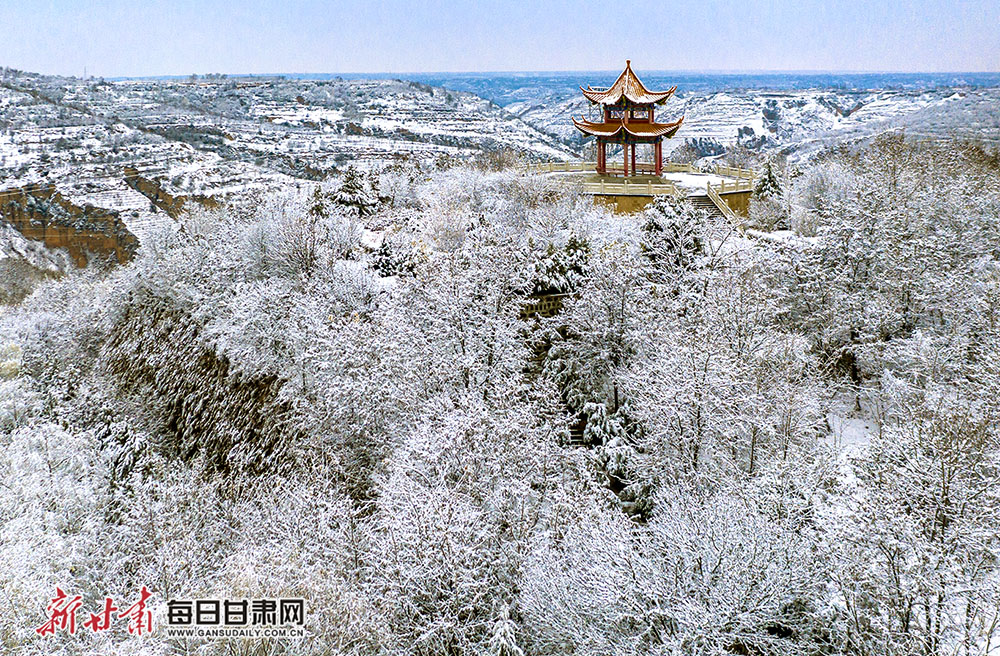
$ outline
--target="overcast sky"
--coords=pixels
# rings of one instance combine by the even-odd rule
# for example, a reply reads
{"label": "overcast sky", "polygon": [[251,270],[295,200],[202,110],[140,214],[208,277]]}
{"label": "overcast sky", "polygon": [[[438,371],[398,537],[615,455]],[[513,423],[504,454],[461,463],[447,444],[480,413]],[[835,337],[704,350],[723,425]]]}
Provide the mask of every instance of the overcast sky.
{"label": "overcast sky", "polygon": [[730,2],[711,0],[611,0],[584,2],[533,0],[448,2],[440,0],[247,1],[233,0],[0,0],[0,65],[51,74],[115,76],[205,73],[305,73],[586,70],[615,70],[628,57],[639,70],[779,70],[967,72],[1000,71],[1000,0],[789,0]]}

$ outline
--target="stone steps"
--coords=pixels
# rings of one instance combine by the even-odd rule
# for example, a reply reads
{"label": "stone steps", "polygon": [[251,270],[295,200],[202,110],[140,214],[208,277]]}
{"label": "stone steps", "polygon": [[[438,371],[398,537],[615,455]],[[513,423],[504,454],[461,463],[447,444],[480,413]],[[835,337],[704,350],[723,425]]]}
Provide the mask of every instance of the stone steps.
{"label": "stone steps", "polygon": [[687,200],[697,209],[706,211],[711,216],[723,217],[724,216],[721,211],[707,195],[692,195],[687,197]]}
{"label": "stone steps", "polygon": [[584,437],[584,429],[585,425],[582,421],[577,423],[571,424],[569,428],[569,437],[567,441],[567,445],[572,446],[585,446]]}

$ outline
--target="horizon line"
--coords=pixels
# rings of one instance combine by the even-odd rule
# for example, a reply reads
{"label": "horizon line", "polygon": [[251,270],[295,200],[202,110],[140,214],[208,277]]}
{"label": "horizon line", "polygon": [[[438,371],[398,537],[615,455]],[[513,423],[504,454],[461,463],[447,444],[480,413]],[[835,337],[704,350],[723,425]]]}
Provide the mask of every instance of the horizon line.
{"label": "horizon line", "polygon": [[[357,77],[371,75],[396,77],[415,76],[478,76],[501,75],[566,75],[618,73],[618,69],[552,69],[522,70],[516,69],[486,70],[378,71],[260,72],[219,72],[215,71],[176,73],[156,73],[133,75],[100,75],[90,74],[86,76],[44,73],[6,66],[10,69],[42,76],[81,79],[135,80],[173,78],[222,76],[231,77],[296,77],[301,78],[324,76],[330,77],[345,76]],[[677,69],[637,68],[644,74],[671,74],[690,75],[695,74],[728,76],[751,75],[846,75],[850,76],[875,75],[1000,75],[1000,70],[922,70],[914,71],[892,70],[822,69]]]}
{"label": "horizon line", "polygon": [[[519,74],[542,75],[600,73],[619,73],[619,69],[541,69],[535,70],[506,69],[474,71],[476,70],[388,71],[345,71],[341,72],[325,71],[303,72],[299,71],[283,72],[224,73],[220,72],[188,73],[170,73],[114,76],[114,79],[144,79],[161,77],[188,77],[192,75],[207,76],[225,75],[232,77],[324,76],[397,75],[504,75]],[[890,70],[808,69],[647,69],[633,67],[638,71],[648,73],[738,75],[757,74],[842,75],[1000,75],[1000,70],[993,71],[979,70],[944,70],[940,71],[928,70],[910,71]]]}

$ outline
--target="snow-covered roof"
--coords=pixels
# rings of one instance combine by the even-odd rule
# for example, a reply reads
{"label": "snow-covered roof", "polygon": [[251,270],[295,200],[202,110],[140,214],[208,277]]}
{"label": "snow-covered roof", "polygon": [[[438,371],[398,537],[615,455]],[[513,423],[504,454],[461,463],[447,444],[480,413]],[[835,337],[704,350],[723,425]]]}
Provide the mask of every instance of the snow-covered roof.
{"label": "snow-covered roof", "polygon": [[682,117],[673,123],[656,123],[638,122],[626,123],[626,121],[597,123],[581,119],[572,118],[574,125],[582,132],[588,135],[608,138],[613,137],[622,132],[635,137],[646,138],[672,137],[680,127],[684,119]]}
{"label": "snow-covered roof", "polygon": [[614,105],[621,101],[623,97],[636,104],[662,104],[675,92],[676,86],[664,91],[650,91],[645,87],[631,68],[630,60],[626,60],[626,67],[610,88],[580,87],[585,97],[593,103],[604,105]]}

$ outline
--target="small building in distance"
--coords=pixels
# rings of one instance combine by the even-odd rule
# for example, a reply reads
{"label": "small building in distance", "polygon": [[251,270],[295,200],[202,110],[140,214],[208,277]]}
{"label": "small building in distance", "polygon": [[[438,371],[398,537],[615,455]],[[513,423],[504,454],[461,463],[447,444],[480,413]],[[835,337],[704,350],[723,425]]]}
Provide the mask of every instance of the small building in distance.
{"label": "small building in distance", "polygon": [[[626,176],[642,173],[660,176],[663,170],[662,161],[662,139],[671,137],[677,132],[683,121],[683,116],[674,122],[657,124],[654,119],[655,105],[663,105],[674,93],[676,86],[664,91],[649,91],[631,69],[630,60],[627,60],[625,69],[610,87],[594,87],[580,88],[584,95],[592,104],[600,106],[603,120],[599,122],[573,118],[574,125],[586,135],[595,137],[597,141],[596,171],[601,175],[618,174]],[[621,169],[607,166],[607,144],[620,144],[623,149],[623,165]],[[636,147],[639,143],[653,145],[653,163],[636,162]]]}

